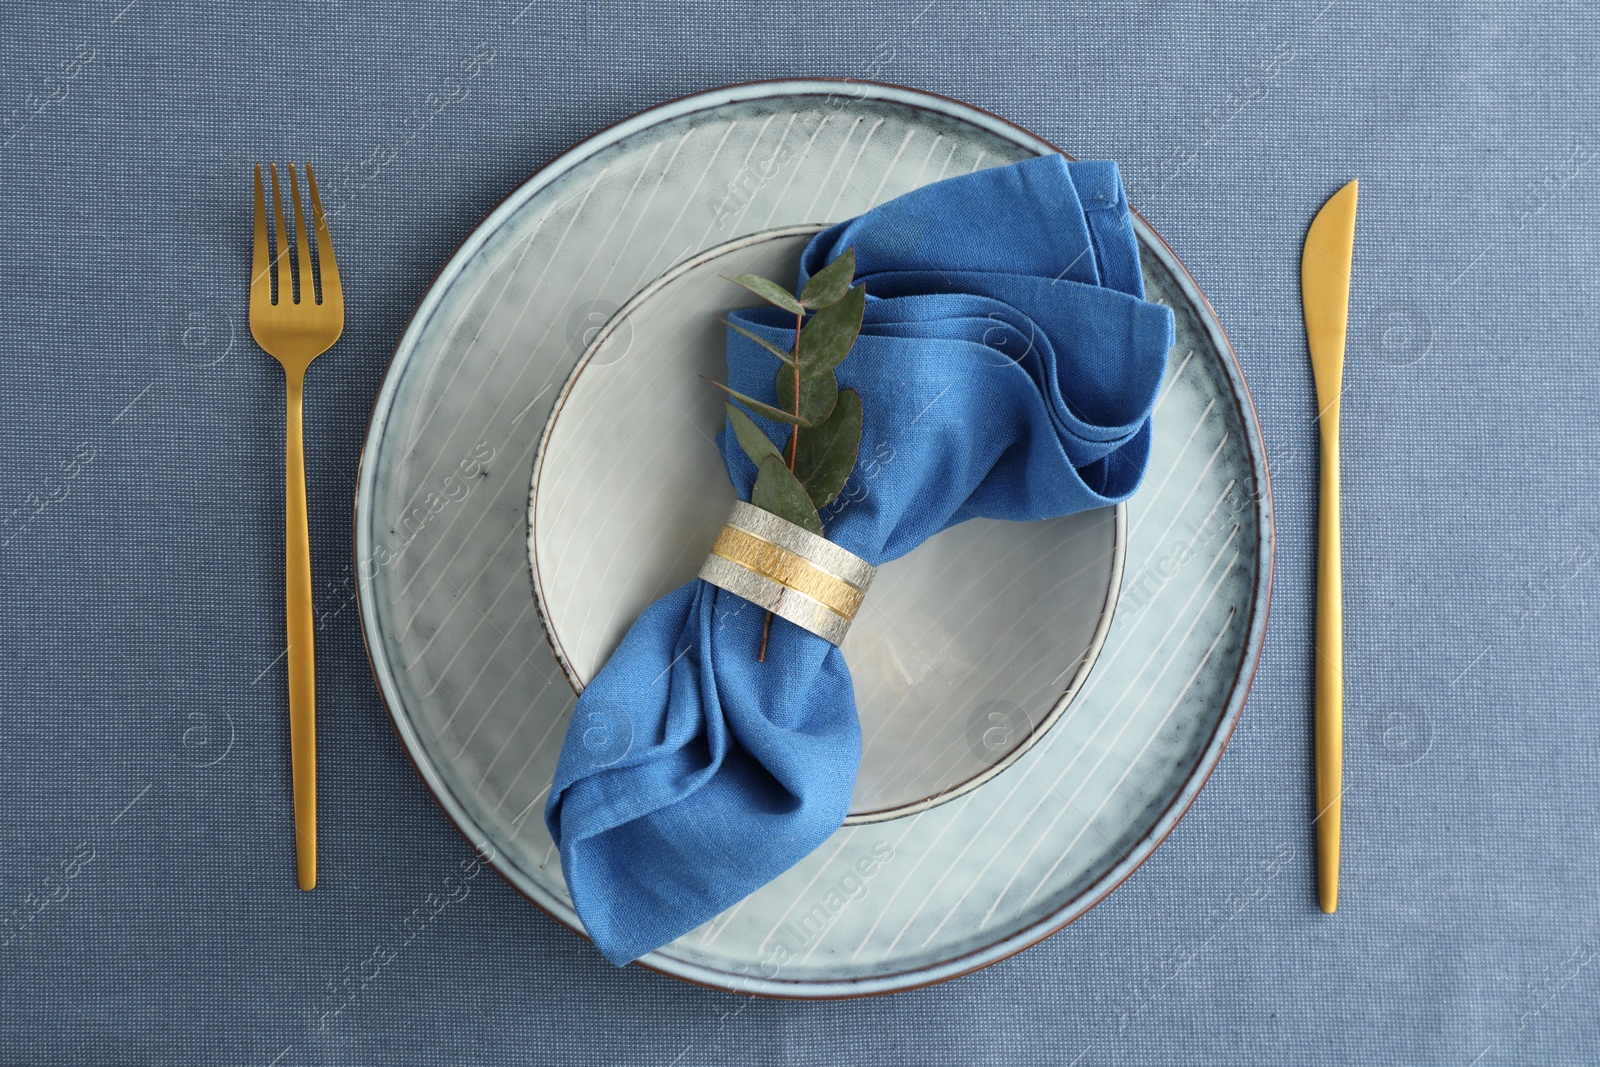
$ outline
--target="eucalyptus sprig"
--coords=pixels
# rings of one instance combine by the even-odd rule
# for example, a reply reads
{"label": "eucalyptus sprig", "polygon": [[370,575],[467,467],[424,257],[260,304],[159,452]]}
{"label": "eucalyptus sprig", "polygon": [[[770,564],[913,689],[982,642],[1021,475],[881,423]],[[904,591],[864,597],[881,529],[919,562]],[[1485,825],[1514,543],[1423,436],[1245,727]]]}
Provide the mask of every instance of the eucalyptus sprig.
{"label": "eucalyptus sprig", "polygon": [[[864,285],[854,285],[855,253],[850,248],[809,279],[797,298],[780,284],[751,273],[727,279],[795,316],[795,340],[788,351],[725,319],[727,326],[758,343],[781,363],[774,382],[778,406],[766,404],[716,381],[711,382],[733,398],[725,405],[738,445],[759,469],[750,503],[821,536],[825,533],[819,512],[838,496],[856,465],[863,422],[862,399],[854,389],[839,389],[835,370],[850,352],[861,329],[865,305]],[[770,439],[740,405],[769,419],[790,425],[788,439],[781,446]],[[765,659],[766,632],[757,659]]]}

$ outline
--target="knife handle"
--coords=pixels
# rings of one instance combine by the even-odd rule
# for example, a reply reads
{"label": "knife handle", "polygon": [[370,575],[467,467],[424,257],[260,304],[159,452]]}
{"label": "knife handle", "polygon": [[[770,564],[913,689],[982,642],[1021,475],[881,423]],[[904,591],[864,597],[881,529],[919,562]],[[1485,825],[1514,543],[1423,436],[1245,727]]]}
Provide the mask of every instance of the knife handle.
{"label": "knife handle", "polygon": [[1321,490],[1319,510],[1319,547],[1316,640],[1314,741],[1316,770],[1317,836],[1319,860],[1319,898],[1323,912],[1333,913],[1337,907],[1342,793],[1342,599],[1340,538],[1338,398],[1321,416]]}

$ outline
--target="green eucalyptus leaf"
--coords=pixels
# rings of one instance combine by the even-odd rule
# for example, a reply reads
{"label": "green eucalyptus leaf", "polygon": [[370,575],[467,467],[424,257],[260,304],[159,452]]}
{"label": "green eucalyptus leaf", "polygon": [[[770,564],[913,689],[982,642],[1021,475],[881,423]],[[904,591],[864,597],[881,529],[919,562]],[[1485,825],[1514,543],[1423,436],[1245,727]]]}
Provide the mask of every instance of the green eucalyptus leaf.
{"label": "green eucalyptus leaf", "polygon": [[783,349],[752,332],[743,328],[727,319],[721,319],[722,322],[735,331],[759,344],[787,365],[792,367],[794,363],[794,357],[792,353]]}
{"label": "green eucalyptus leaf", "polygon": [[864,286],[857,285],[838,301],[814,314],[802,330],[799,351],[802,374],[809,377],[818,377],[828,374],[847,357],[859,333],[864,315],[865,299]]}
{"label": "green eucalyptus leaf", "polygon": [[836,258],[823,269],[810,278],[800,294],[800,302],[809,309],[819,309],[834,304],[848,292],[854,275],[856,262],[853,247]]}
{"label": "green eucalyptus leaf", "polygon": [[768,455],[782,459],[781,455],[777,447],[745,412],[729,401],[725,406],[737,441],[743,451],[758,467]]}
{"label": "green eucalyptus leaf", "polygon": [[[800,399],[799,412],[806,425],[816,425],[827,419],[833,410],[839,391],[836,377],[831,374],[813,378],[805,377],[802,373],[800,384]],[[779,406],[790,412],[795,412],[795,374],[791,368],[785,367],[778,371],[775,383]]]}
{"label": "green eucalyptus leaf", "polygon": [[863,408],[860,396],[854,389],[846,389],[839,392],[836,406],[828,420],[798,436],[794,473],[802,483],[816,508],[823,509],[837,497],[844,487],[856,464],[863,423]]}
{"label": "green eucalyptus leaf", "polygon": [[802,314],[805,309],[792,293],[777,283],[763,277],[752,274],[741,274],[726,279],[741,286],[770,303],[796,314]]}
{"label": "green eucalyptus leaf", "polygon": [[781,410],[740,392],[723,383],[702,375],[702,379],[715,386],[758,413],[774,420],[803,427],[809,427],[814,424],[811,420],[794,415],[791,411]]}
{"label": "green eucalyptus leaf", "polygon": [[822,536],[823,524],[805,488],[779,457],[772,455],[761,460],[759,473],[752,491],[751,504]]}

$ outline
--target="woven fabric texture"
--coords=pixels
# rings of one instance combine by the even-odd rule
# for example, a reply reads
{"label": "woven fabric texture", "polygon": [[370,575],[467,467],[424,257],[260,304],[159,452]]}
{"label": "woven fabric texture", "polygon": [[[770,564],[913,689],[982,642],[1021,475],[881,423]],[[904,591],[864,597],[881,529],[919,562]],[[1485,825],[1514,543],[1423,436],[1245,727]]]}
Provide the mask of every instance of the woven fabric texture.
{"label": "woven fabric texture", "polygon": [[[1600,14],[1587,4],[1336,1],[1070,5],[1035,0],[829,0],[795,7],[730,0],[180,4],[170,0],[8,5],[0,20],[0,481],[0,652],[0,1064],[952,1064],[1568,1064],[1600,1061],[1600,747],[1593,725],[1600,680],[1600,505],[1592,477],[1600,441],[1600,315]],[[350,502],[370,404],[405,321],[450,253],[499,198],[577,139],[662,100],[727,83],[794,75],[887,80],[963,99],[1028,127],[1076,156],[1118,161],[1130,201],[1187,262],[1229,331],[1255,395],[1272,464],[1279,554],[1268,646],[1238,733],[1198,803],[1156,855],[1087,917],[1020,956],[950,984],[875,1000],[810,1004],[747,999],[612,965],[481,867],[416,777],[373,687],[352,596]],[[282,649],[282,372],[251,343],[245,313],[251,163],[312,159],[326,187],[350,312],[343,341],[311,368],[306,398],[322,761],[321,888],[294,887]],[[1316,412],[1299,310],[1299,246],[1316,207],[1351,176],[1362,180],[1344,417],[1347,785],[1341,910],[1330,918],[1315,907],[1310,755]]]}

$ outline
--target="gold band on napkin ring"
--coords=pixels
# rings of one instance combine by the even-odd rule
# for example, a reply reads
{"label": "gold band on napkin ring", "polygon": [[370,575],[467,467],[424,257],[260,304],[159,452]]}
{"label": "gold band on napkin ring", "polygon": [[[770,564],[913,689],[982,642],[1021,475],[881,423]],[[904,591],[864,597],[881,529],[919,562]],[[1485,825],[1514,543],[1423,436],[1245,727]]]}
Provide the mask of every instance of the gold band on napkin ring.
{"label": "gold band on napkin ring", "polygon": [[698,577],[753,603],[837,645],[842,643],[876,571],[871,564],[828,540],[753,505],[739,501],[723,527]]}

